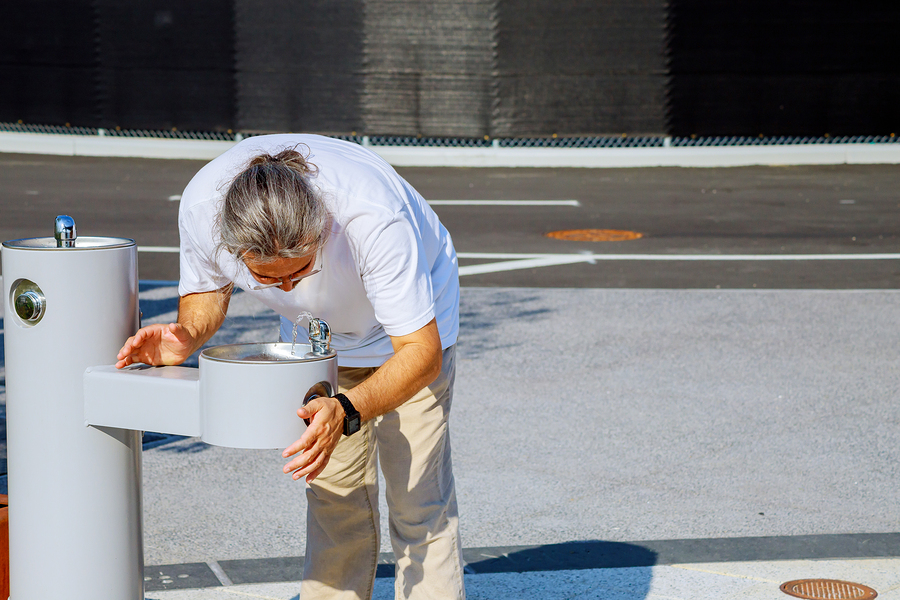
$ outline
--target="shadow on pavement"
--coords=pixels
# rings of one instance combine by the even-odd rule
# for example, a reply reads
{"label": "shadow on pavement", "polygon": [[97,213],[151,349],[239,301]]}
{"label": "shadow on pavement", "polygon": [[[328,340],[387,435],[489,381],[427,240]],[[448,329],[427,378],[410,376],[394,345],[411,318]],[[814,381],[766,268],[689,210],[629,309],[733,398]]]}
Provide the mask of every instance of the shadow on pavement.
{"label": "shadow on pavement", "polygon": [[657,553],[645,547],[628,543],[604,541],[574,541],[547,545],[486,548],[473,548],[464,550],[464,559],[467,564],[467,573],[519,573],[523,572],[620,568],[653,566],[657,564]]}

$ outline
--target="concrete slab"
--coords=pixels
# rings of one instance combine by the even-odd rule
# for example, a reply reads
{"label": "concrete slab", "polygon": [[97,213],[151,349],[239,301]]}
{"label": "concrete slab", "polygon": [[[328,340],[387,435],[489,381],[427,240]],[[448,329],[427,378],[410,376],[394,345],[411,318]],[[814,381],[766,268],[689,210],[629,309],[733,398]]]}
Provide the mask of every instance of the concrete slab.
{"label": "concrete slab", "polygon": [[[887,560],[801,561],[684,565],[567,571],[465,575],[468,600],[531,600],[611,599],[645,600],[770,600],[789,597],[778,589],[786,581],[809,578],[841,579],[874,587],[881,598],[891,600],[900,597],[900,559]],[[248,585],[204,589],[149,592],[146,600],[215,600],[245,598],[276,600],[298,600],[299,582],[287,583]],[[374,600],[387,600],[393,597],[392,579],[377,579],[373,596]]]}
{"label": "concrete slab", "polygon": [[[897,491],[900,487],[900,413],[894,400],[900,383],[895,367],[900,346],[899,292],[783,291],[463,289],[458,390],[453,413],[454,456],[465,548],[557,544],[577,541],[698,540],[730,559],[854,556],[857,541],[839,539],[839,533],[893,533],[900,518]],[[159,564],[304,555],[305,503],[302,487],[282,475],[279,452],[229,450],[207,446],[187,437],[158,446],[144,453],[147,564]],[[238,293],[225,328],[214,343],[275,337],[276,321]],[[146,321],[174,318],[175,289],[160,287],[141,294],[146,317],[152,305],[161,311]],[[766,536],[789,536],[790,542],[758,540]],[[837,543],[848,554],[830,554]],[[656,554],[676,556],[662,545]]]}

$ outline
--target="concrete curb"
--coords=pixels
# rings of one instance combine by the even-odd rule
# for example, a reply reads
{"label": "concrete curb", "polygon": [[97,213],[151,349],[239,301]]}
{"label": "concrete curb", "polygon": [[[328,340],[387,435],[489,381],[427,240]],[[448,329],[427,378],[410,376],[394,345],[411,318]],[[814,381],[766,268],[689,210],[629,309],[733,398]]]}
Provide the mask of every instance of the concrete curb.
{"label": "concrete curb", "polygon": [[9,132],[2,132],[0,136],[0,152],[13,153],[76,156],[111,157],[128,157],[166,159],[186,159],[211,160],[233,146],[234,142],[208,140],[189,140],[158,138],[113,137],[81,135],[61,135]]}
{"label": "concrete curb", "polygon": [[885,164],[900,164],[900,147],[883,144],[849,144],[811,145],[754,146],[606,148],[479,148],[404,147],[374,146],[374,150],[394,166],[447,167],[544,167],[561,168],[570,167],[593,168],[658,167],[725,167],[763,165]]}
{"label": "concrete curb", "polygon": [[[551,148],[368,146],[394,166],[407,167],[528,167],[568,168],[683,167],[728,167],[762,165],[894,164],[900,164],[900,144],[812,144],[752,146],[699,146],[623,148]],[[3,132],[0,136],[0,152],[50,155],[168,159],[210,160],[233,146],[234,142],[227,141],[46,134]]]}

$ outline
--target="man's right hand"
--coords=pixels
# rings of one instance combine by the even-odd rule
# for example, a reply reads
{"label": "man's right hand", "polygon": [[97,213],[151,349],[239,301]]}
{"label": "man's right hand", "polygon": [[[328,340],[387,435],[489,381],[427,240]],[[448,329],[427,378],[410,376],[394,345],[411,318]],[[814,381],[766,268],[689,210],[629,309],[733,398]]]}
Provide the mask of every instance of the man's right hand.
{"label": "man's right hand", "polygon": [[195,340],[188,330],[180,324],[172,323],[168,324],[155,324],[142,328],[133,336],[127,340],[117,356],[118,361],[115,366],[120,369],[128,365],[139,362],[151,365],[176,365],[185,361],[194,351]]}

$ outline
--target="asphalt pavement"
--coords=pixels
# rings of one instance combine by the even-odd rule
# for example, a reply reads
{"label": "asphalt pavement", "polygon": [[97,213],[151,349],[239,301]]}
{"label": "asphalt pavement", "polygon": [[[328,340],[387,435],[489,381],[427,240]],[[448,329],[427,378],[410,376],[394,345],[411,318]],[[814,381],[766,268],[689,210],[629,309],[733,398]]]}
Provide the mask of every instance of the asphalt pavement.
{"label": "asphalt pavement", "polygon": [[[766,256],[831,254],[835,256],[894,253],[898,249],[900,169],[892,165],[790,166],[786,167],[585,169],[405,168],[397,169],[429,200],[576,201],[578,205],[435,205],[436,211],[453,236],[458,251],[465,254],[633,254],[714,258],[718,255],[740,255],[746,260],[621,260],[588,262],[465,275],[463,285],[483,287],[529,287],[806,289],[895,289],[900,281],[900,269],[896,260],[765,260]],[[0,240],[51,235],[56,214],[71,214],[82,234],[133,237],[142,248],[172,248],[178,245],[177,223],[178,197],[203,161],[73,157],[0,154]],[[140,275],[143,280],[173,281],[178,279],[177,253],[141,251]],[[622,242],[575,242],[546,237],[546,233],[589,228],[637,232],[641,238]],[[468,266],[502,259],[463,257],[459,264]]]}
{"label": "asphalt pavement", "polygon": [[[483,272],[463,275],[458,377],[451,425],[469,598],[778,598],[783,581],[815,577],[851,580],[874,587],[882,598],[900,598],[900,411],[897,407],[900,304],[895,284],[900,271],[895,249],[898,233],[895,166],[711,168],[707,169],[402,169],[402,173],[431,200],[577,200],[577,205],[439,205],[435,208],[453,235],[463,266],[488,265]],[[190,600],[243,597],[294,599],[304,546],[305,502],[302,486],[282,474],[280,452],[223,449],[188,438],[147,434],[144,455],[145,586],[147,599]],[[0,233],[3,239],[49,235],[55,214],[73,214],[83,235],[131,236],[144,248],[177,247],[177,196],[200,162],[72,158],[0,155]],[[177,254],[145,250],[139,254],[145,322],[171,320],[176,307]],[[240,293],[213,344],[276,339],[277,318]],[[626,230],[644,234],[628,242],[567,242],[543,236],[550,231],[587,228]],[[554,264],[552,256],[581,253],[694,257],[678,261],[623,258]],[[376,598],[392,597],[388,554],[376,587]],[[548,264],[534,268],[523,262],[537,256]]]}

